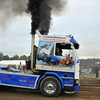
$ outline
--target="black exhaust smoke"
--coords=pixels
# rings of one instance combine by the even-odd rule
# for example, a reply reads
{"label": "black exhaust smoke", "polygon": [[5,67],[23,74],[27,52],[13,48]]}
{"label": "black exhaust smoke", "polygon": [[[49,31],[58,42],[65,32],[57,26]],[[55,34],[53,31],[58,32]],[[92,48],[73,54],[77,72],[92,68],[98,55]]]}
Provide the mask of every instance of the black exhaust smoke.
{"label": "black exhaust smoke", "polygon": [[39,29],[41,34],[46,33],[50,32],[49,31],[51,16],[51,8],[47,5],[46,5],[44,0],[29,0],[28,7],[28,9],[31,13],[32,17],[32,21],[31,26],[32,24],[31,28],[32,26],[31,33],[31,34],[35,34],[35,32],[38,28]]}
{"label": "black exhaust smoke", "polygon": [[[65,6],[67,2],[67,0],[0,0],[0,15],[1,13],[0,20],[1,18],[0,23],[0,29],[6,30],[4,29],[7,28],[11,22],[13,22],[17,16],[30,16],[27,14],[25,14],[26,8],[30,13],[31,11],[32,17],[32,32],[30,33],[35,34],[35,32],[37,29],[40,30],[41,34],[45,33],[44,32],[48,33],[49,32],[50,24],[51,17],[51,13],[58,16],[59,15],[61,15],[61,13],[64,9],[67,6]],[[27,6],[28,4],[28,8]]]}
{"label": "black exhaust smoke", "polygon": [[[16,17],[18,16],[22,16],[25,15],[25,10],[26,12],[28,0],[0,0],[0,29],[4,30],[11,25],[11,22],[14,22]],[[26,14],[26,15],[30,16],[27,14]]]}
{"label": "black exhaust smoke", "polygon": [[38,30],[39,30],[41,34],[46,33],[46,34],[49,33],[50,26],[51,16],[51,11],[52,9],[52,13],[59,15],[61,11],[62,11],[65,6],[67,2],[67,0],[29,0],[28,5],[27,3],[28,9],[28,11],[31,12],[32,17],[31,20],[32,18],[31,28],[32,26],[31,30],[31,34],[35,34],[37,29]]}

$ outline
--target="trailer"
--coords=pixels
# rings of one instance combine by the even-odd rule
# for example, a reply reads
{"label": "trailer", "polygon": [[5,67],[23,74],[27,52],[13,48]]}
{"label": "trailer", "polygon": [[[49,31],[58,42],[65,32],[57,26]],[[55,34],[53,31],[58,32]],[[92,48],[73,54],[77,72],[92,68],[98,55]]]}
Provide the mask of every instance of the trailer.
{"label": "trailer", "polygon": [[[55,36],[41,35],[39,40],[39,44],[38,47],[37,47],[33,45],[31,46],[35,48],[31,51],[34,55],[35,56],[31,55],[31,61],[27,61],[26,63],[27,67],[27,70],[31,70],[34,72],[31,74],[20,73],[14,72],[9,72],[5,70],[6,71],[0,71],[0,86],[11,86],[16,87],[33,89],[40,90],[43,95],[45,96],[52,97],[57,96],[59,95],[61,91],[65,91],[65,93],[73,93],[79,91],[80,83],[79,71],[80,69],[80,64],[76,51],[76,49],[79,49],[79,45],[77,41],[71,35],[63,36]],[[56,55],[56,49],[59,48],[62,54],[63,55]]]}

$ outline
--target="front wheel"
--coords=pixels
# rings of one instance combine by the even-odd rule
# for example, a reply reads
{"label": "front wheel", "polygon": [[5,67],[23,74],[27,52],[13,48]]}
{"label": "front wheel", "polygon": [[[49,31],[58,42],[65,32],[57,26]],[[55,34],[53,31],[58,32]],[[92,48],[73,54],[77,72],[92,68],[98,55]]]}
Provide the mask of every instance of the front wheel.
{"label": "front wheel", "polygon": [[56,78],[52,76],[49,76],[45,78],[41,81],[40,86],[40,90],[44,96],[49,96],[50,97],[57,96],[61,91],[61,86],[60,81]]}

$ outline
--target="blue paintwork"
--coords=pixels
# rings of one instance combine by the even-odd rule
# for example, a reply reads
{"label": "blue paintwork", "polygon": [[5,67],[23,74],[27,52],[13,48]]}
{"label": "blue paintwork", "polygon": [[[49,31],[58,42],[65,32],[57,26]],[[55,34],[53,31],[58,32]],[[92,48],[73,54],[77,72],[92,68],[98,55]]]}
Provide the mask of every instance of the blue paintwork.
{"label": "blue paintwork", "polygon": [[40,88],[39,87],[39,85],[41,81],[45,76],[44,74],[41,78],[40,77],[37,83],[36,89]]}
{"label": "blue paintwork", "polygon": [[45,33],[43,33],[43,35],[48,35]]}
{"label": "blue paintwork", "polygon": [[50,57],[52,62],[56,61],[60,62],[60,58],[59,60],[58,58],[54,56],[50,56],[49,59]]}
{"label": "blue paintwork", "polygon": [[[51,76],[55,76],[59,79],[61,83],[62,89],[67,88],[72,88],[70,89],[74,88],[74,86],[72,87],[64,87],[64,84],[73,85],[74,85],[74,78],[74,73],[70,73],[62,72],[46,72],[38,81],[36,89],[40,88],[39,87],[39,85],[42,79],[47,75]],[[64,76],[69,77],[73,78],[73,79],[63,79],[60,77],[66,77]]]}
{"label": "blue paintwork", "polygon": [[[16,74],[17,75],[13,74],[10,74],[6,73],[8,74],[0,73],[0,84],[7,85],[18,86],[23,87],[26,88],[24,87],[28,88],[39,89],[39,85],[42,79],[46,77],[47,75],[51,76],[55,76],[59,79],[61,83],[62,89],[67,88],[73,89],[74,87],[74,77],[74,73],[59,72],[45,72],[45,74],[38,79],[38,76],[34,76],[33,74],[33,76],[29,76]],[[75,91],[79,91],[79,86],[75,86]],[[64,79],[60,77],[68,77],[73,78],[73,79]],[[73,85],[72,87],[68,86],[64,86],[64,84]],[[35,83],[36,84],[36,88],[35,85]],[[37,82],[37,85],[36,83]]]}
{"label": "blue paintwork", "polygon": [[46,72],[45,75],[52,75],[57,77],[60,81],[63,89],[64,89],[64,85],[63,81],[59,75],[57,73],[53,72]]}
{"label": "blue paintwork", "polygon": [[41,56],[44,57],[46,55],[48,55],[43,52]]}
{"label": "blue paintwork", "polygon": [[61,77],[65,77],[65,76],[74,78],[74,73],[62,72],[55,72]]}
{"label": "blue paintwork", "polygon": [[38,77],[39,76],[33,76],[35,75],[31,76],[28,76],[16,74],[8,74],[0,73],[0,84],[7,85],[18,86],[22,87],[26,88],[24,87],[29,88],[35,88],[35,84]]}
{"label": "blue paintwork", "polygon": [[77,85],[79,86],[75,86],[75,90],[76,92],[79,91],[79,87],[81,86]]}
{"label": "blue paintwork", "polygon": [[70,42],[74,43],[79,44],[73,37],[72,39],[71,37]]}
{"label": "blue paintwork", "polygon": [[76,60],[76,63],[80,63],[79,60]]}
{"label": "blue paintwork", "polygon": [[51,58],[52,63],[53,62],[56,61],[60,62],[60,58],[59,60],[58,58],[54,56],[50,56],[43,52],[42,55],[43,58],[46,54],[47,55],[47,59],[50,58]]}
{"label": "blue paintwork", "polygon": [[[67,85],[74,85],[74,78],[74,73],[62,72],[57,72],[57,74],[61,77],[68,77],[73,78],[73,79],[63,79],[63,83]],[[70,87],[66,86],[68,87],[63,87],[66,88],[73,88],[75,87]]]}
{"label": "blue paintwork", "polygon": [[[38,81],[36,90],[37,89],[38,89],[40,82],[46,75],[53,76],[55,76],[60,80],[62,88],[62,89],[66,88],[64,86],[64,84],[73,85],[74,85],[74,78],[74,73],[70,73],[60,72],[46,72]],[[71,77],[73,78],[73,79],[63,79],[60,77],[66,77],[64,76]],[[71,88],[73,87],[68,87]]]}
{"label": "blue paintwork", "polygon": [[52,76],[56,76],[60,81],[63,89],[64,89],[64,85],[63,81],[59,75],[57,73],[53,72],[46,72],[38,81],[36,89],[40,88],[39,87],[40,81],[47,75],[51,76],[50,75]]}
{"label": "blue paintwork", "polygon": [[79,49],[79,43],[72,37],[71,36],[70,43],[71,41],[74,45],[74,48],[77,49]]}

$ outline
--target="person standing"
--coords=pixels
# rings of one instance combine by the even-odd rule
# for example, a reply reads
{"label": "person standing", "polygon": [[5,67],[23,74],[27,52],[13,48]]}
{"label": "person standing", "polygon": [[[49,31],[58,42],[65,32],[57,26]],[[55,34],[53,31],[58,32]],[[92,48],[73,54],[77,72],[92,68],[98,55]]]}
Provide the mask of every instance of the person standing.
{"label": "person standing", "polygon": [[98,64],[93,65],[95,66],[95,70],[96,76],[98,79],[99,71]]}

